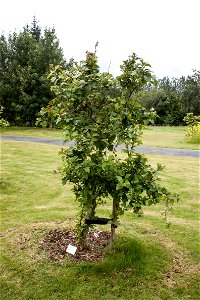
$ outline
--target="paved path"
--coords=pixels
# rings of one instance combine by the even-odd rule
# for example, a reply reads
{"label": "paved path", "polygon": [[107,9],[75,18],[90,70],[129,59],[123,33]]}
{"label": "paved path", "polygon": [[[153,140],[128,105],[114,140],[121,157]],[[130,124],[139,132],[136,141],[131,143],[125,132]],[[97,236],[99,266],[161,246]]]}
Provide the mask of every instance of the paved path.
{"label": "paved path", "polygon": [[[151,153],[163,155],[183,156],[187,156],[199,158],[200,156],[200,150],[193,150],[181,149],[163,148],[151,147],[141,146],[137,146],[136,149],[139,152],[146,153]],[[3,140],[9,140],[18,141],[31,142],[42,143],[60,145],[64,145],[64,143],[60,140],[55,139],[39,138],[20,137],[14,136],[1,136],[2,141]],[[69,146],[73,145],[73,142],[69,142],[65,145],[69,145]],[[120,150],[124,148],[123,146],[119,146],[118,149]]]}

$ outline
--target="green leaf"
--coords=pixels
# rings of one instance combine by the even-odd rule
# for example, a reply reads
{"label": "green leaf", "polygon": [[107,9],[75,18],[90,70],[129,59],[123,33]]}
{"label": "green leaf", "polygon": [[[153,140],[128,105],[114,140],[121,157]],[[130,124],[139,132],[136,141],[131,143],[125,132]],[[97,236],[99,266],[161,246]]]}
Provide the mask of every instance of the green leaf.
{"label": "green leaf", "polygon": [[90,167],[86,167],[84,168],[85,172],[90,173]]}

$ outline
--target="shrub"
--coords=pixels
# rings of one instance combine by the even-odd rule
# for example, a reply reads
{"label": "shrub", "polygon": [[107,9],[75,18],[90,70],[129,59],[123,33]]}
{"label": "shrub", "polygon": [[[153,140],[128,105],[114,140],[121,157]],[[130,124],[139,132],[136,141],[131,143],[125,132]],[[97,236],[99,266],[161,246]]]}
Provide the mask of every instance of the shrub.
{"label": "shrub", "polygon": [[186,142],[194,144],[196,144],[200,143],[200,116],[194,116],[193,113],[188,113],[183,119],[186,123],[188,125],[186,131]]}
{"label": "shrub", "polygon": [[195,125],[200,124],[200,116],[194,116],[193,113],[187,113],[183,120],[187,125]]}
{"label": "shrub", "polygon": [[0,126],[1,128],[8,127],[9,126],[9,122],[2,118],[1,115],[3,111],[3,107],[0,107]]}
{"label": "shrub", "polygon": [[186,141],[189,143],[196,144],[200,143],[200,121],[199,123],[192,125],[188,125],[186,131]]}

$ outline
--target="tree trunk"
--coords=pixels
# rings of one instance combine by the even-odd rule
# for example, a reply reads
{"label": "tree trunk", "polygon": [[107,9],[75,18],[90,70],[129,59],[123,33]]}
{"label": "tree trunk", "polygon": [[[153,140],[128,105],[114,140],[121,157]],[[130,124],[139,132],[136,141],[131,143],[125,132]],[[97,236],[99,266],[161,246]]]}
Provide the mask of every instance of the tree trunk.
{"label": "tree trunk", "polygon": [[118,217],[118,211],[119,203],[118,199],[114,198],[113,199],[112,215],[111,233],[110,244],[111,249],[114,243],[116,232],[115,234],[116,228],[116,224]]}
{"label": "tree trunk", "polygon": [[113,225],[115,224],[111,224],[111,232],[110,245],[111,249],[113,245],[114,244],[115,236],[115,227]]}
{"label": "tree trunk", "polygon": [[90,227],[85,221],[87,219],[94,219],[95,215],[96,203],[96,199],[90,199],[90,209],[87,211],[85,217],[84,215],[84,224],[82,223],[83,224],[82,227],[79,232],[79,242],[81,247],[85,249],[89,248],[88,247],[86,240],[88,232],[89,232]]}
{"label": "tree trunk", "polygon": [[88,249],[87,240],[86,242],[87,235],[89,231],[89,226],[86,224],[85,223],[81,229],[80,228],[79,235],[79,243],[82,249]]}

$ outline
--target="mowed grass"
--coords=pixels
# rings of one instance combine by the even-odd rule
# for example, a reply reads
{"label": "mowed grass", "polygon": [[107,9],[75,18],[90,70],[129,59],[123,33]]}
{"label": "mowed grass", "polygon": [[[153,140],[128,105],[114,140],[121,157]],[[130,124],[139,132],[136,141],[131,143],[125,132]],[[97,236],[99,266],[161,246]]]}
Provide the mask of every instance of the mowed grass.
{"label": "mowed grass", "polygon": [[[185,138],[185,129],[187,128],[182,126],[178,127],[171,127],[167,126],[163,127],[157,126],[149,126],[143,132],[142,141],[144,146],[159,147],[170,148],[185,149],[189,149],[200,150],[200,144],[192,144],[186,143]],[[2,129],[1,132],[2,135],[15,136],[32,137],[56,139],[60,139],[63,140],[64,136],[61,130],[51,129],[38,128],[20,127],[8,127]]]}
{"label": "mowed grass", "polygon": [[44,128],[36,127],[18,127],[10,126],[12,127],[1,128],[1,135],[12,136],[29,137],[40,138],[59,139],[63,139],[64,136],[61,130],[55,129]]}
{"label": "mowed grass", "polygon": [[[1,146],[2,159],[1,176],[1,235],[2,239],[1,248],[1,299],[9,300],[14,299],[52,300],[63,299],[81,300],[112,299],[128,300],[189,299],[199,299],[198,269],[199,249],[199,162],[196,158],[148,155],[150,163],[154,165],[158,162],[166,166],[165,171],[161,173],[162,183],[172,191],[180,193],[180,202],[174,206],[174,210],[169,217],[172,223],[170,228],[166,227],[161,215],[164,204],[144,208],[144,217],[140,218],[129,212],[122,217],[117,232],[116,244],[113,250],[107,250],[104,261],[99,263],[82,263],[77,265],[65,260],[59,263],[53,262],[48,258],[48,253],[40,249],[39,244],[49,230],[63,228],[74,228],[79,210],[78,205],[74,200],[70,185],[62,186],[59,171],[61,160],[58,154],[60,146],[21,142],[2,141]],[[98,209],[99,216],[109,216],[111,209],[109,200],[106,205]],[[109,225],[97,229],[109,230]]]}
{"label": "mowed grass", "polygon": [[191,149],[200,150],[200,144],[194,144],[186,143],[185,137],[185,133],[186,127],[180,126],[181,127],[177,127],[163,126],[164,127],[156,126],[149,126],[148,128],[143,131],[143,135],[142,139],[144,147],[145,146],[159,147],[168,148],[187,149]]}

